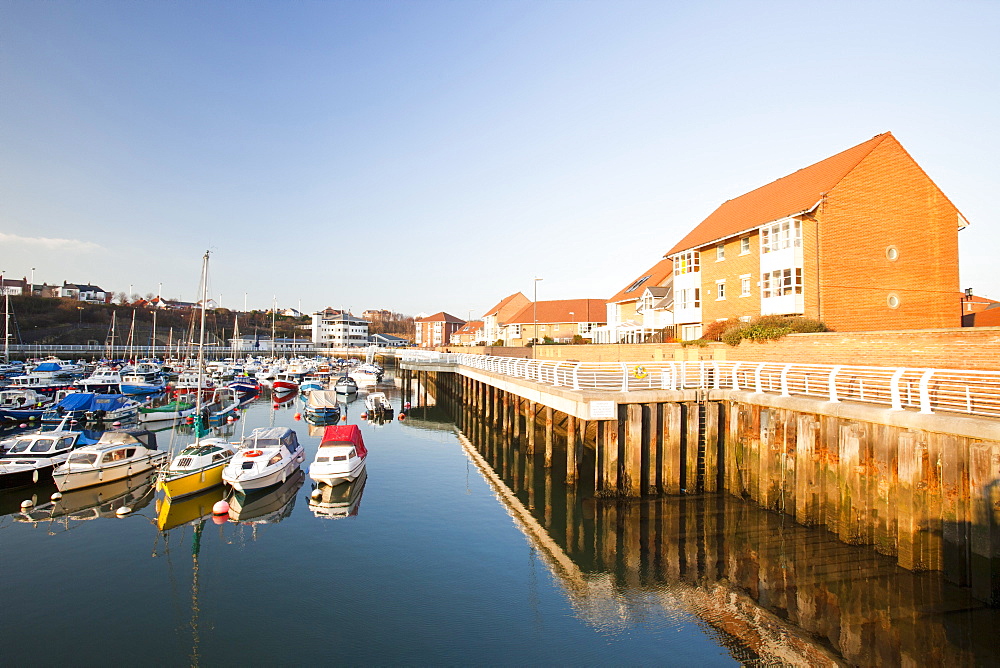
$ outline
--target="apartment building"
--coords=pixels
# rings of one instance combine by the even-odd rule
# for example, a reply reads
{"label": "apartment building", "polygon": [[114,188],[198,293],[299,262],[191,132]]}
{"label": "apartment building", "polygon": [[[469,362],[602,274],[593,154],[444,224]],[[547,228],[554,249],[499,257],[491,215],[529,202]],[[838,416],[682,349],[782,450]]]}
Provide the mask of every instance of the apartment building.
{"label": "apartment building", "polygon": [[531,302],[520,291],[506,297],[484,314],[483,321],[483,336],[488,346],[503,338],[503,328],[507,320],[515,315]]}
{"label": "apartment building", "polygon": [[589,340],[593,340],[593,331],[606,324],[606,308],[604,299],[571,299],[531,302],[510,318],[503,327],[503,343],[508,346],[522,346],[534,341],[541,342],[548,338],[558,343],[569,343],[577,335]]}
{"label": "apartment building", "polygon": [[449,345],[453,334],[464,325],[465,321],[444,312],[440,312],[429,316],[419,317],[414,319],[415,331],[415,345],[418,347],[431,348]]}
{"label": "apartment building", "polygon": [[821,320],[834,330],[847,331],[960,327],[957,232],[968,222],[890,132],[883,134],[722,204],[664,255],[673,263],[673,315],[682,339],[699,339],[703,325],[717,320],[773,314],[798,315]]}
{"label": "apartment building", "polygon": [[313,343],[320,346],[342,347],[349,346],[364,346],[368,344],[369,330],[369,323],[348,313],[333,309],[312,313],[312,322],[311,327]]}

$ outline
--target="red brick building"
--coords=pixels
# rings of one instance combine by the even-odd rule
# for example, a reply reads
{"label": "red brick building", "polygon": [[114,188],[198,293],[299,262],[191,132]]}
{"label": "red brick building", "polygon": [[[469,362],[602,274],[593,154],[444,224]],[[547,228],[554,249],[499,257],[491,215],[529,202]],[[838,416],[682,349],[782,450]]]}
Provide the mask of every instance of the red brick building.
{"label": "red brick building", "polygon": [[957,232],[968,222],[891,134],[885,133],[724,203],[664,255],[673,261],[674,316],[682,339],[699,338],[702,325],[725,318],[748,318],[769,314],[798,315],[821,320],[834,330],[849,331],[960,327],[958,253]]}
{"label": "red brick building", "polygon": [[415,346],[429,348],[448,346],[454,333],[464,325],[465,321],[444,312],[439,313],[421,318],[416,318],[414,322],[415,328]]}

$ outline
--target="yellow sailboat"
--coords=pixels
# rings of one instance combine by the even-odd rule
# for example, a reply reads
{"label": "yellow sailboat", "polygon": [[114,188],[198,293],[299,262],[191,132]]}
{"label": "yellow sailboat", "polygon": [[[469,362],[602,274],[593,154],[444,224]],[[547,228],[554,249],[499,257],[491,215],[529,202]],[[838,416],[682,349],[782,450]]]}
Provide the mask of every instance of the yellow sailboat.
{"label": "yellow sailboat", "polygon": [[[236,446],[221,438],[201,439],[208,430],[201,412],[201,391],[196,392],[195,433],[195,442],[185,447],[161,473],[158,486],[165,492],[166,496],[174,499],[198,493],[222,484],[222,470],[236,452]],[[199,388],[202,384],[205,317],[205,304],[207,300],[207,275],[209,252],[203,256],[201,332],[198,361]]]}

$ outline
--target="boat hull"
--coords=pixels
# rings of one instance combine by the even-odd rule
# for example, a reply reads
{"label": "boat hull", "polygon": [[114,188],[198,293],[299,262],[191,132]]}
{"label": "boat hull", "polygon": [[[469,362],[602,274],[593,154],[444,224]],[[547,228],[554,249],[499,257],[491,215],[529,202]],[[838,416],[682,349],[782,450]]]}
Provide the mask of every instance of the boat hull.
{"label": "boat hull", "polygon": [[176,499],[199,493],[223,484],[222,472],[229,460],[225,460],[195,471],[166,475],[161,478],[158,485],[169,498]]}
{"label": "boat hull", "polygon": [[0,460],[0,490],[13,489],[33,485],[39,482],[52,482],[52,471],[58,462],[49,461],[33,468],[19,468],[15,470],[6,471],[6,467],[2,466],[4,460]]}
{"label": "boat hull", "polygon": [[93,469],[88,469],[53,472],[53,479],[60,492],[88,487],[128,478],[145,473],[157,466],[167,457],[168,453],[156,451],[143,456],[122,462],[115,465]]}
{"label": "boat hull", "polygon": [[360,476],[365,469],[366,462],[366,458],[360,458],[358,462],[353,464],[350,470],[336,470],[329,466],[315,463],[311,464],[309,468],[309,477],[316,482],[334,486],[354,481]]}
{"label": "boat hull", "polygon": [[223,479],[225,483],[240,492],[246,493],[261,490],[281,484],[294,474],[300,467],[305,455],[301,453],[294,457],[284,466],[262,475],[250,478],[241,478]]}

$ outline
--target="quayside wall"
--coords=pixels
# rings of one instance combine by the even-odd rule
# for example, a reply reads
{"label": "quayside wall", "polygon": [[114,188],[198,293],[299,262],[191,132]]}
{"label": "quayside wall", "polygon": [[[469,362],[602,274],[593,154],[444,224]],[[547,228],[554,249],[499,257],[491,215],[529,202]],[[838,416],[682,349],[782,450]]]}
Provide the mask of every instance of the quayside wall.
{"label": "quayside wall", "polygon": [[[977,599],[1000,606],[1000,420],[889,409],[876,406],[722,389],[651,390],[624,392],[573,391],[458,365],[426,365],[403,362],[401,372],[404,399],[420,406],[429,402],[469,408],[455,413],[461,429],[469,411],[482,423],[508,436],[520,452],[539,456],[544,467],[563,467],[567,483],[592,486],[595,498],[628,498],[725,492],[791,517],[804,526],[823,526],[847,544],[870,545],[907,569],[941,571],[949,581],[968,588]],[[611,413],[596,420],[590,406],[598,400],[611,406]]]}
{"label": "quayside wall", "polygon": [[[777,340],[758,343],[746,340],[736,347],[721,343],[710,343],[702,347],[676,343],[654,344],[538,345],[533,353],[537,359],[594,362],[685,360],[722,360],[754,362],[839,364],[973,370],[1000,370],[1000,327],[929,330],[915,330],[860,332],[830,332],[806,334],[791,334]],[[447,352],[497,355],[512,357],[532,357],[531,348],[485,348],[451,347],[439,349]]]}

